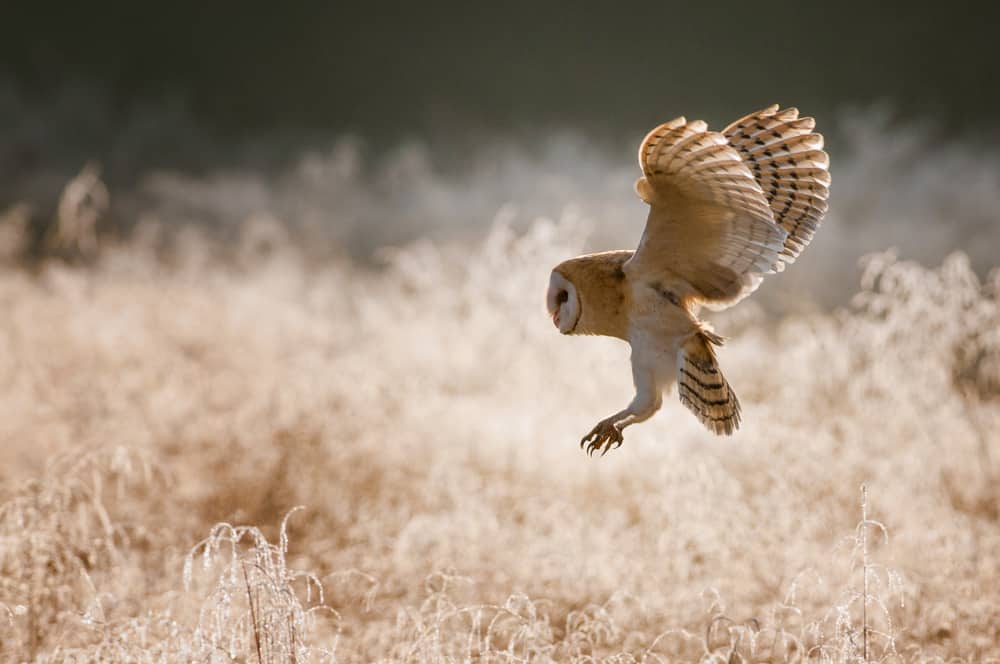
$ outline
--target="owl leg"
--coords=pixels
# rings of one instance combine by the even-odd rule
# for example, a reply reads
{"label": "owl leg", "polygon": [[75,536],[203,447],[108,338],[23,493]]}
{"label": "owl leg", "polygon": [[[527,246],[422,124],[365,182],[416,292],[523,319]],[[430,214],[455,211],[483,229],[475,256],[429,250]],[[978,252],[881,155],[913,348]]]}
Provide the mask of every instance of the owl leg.
{"label": "owl leg", "polygon": [[599,422],[581,441],[580,445],[590,455],[599,450],[602,456],[612,449],[620,447],[623,442],[622,430],[629,425],[647,420],[662,406],[661,392],[656,387],[653,372],[641,372],[633,370],[637,391],[636,395],[627,408]]}

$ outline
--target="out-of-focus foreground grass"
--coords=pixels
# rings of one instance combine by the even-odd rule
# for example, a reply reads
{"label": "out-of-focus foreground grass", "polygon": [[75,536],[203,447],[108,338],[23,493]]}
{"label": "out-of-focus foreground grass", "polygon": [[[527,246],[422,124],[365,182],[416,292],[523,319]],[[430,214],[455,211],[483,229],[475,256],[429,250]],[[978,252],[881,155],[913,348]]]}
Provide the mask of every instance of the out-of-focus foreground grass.
{"label": "out-of-focus foreground grass", "polygon": [[[260,215],[210,238],[193,228],[161,233],[149,222],[95,254],[90,239],[72,236],[90,223],[70,209],[69,237],[50,236],[61,255],[88,254],[90,260],[8,260],[0,269],[0,659],[11,662],[596,661],[982,661],[1000,657],[1000,455],[1000,270],[981,280],[961,253],[932,268],[876,253],[866,263],[850,305],[832,310],[801,308],[770,318],[750,300],[714,321],[730,339],[720,358],[744,406],[745,427],[731,439],[714,438],[671,397],[657,418],[629,430],[624,448],[591,460],[576,447],[581,434],[632,397],[627,346],[610,339],[560,337],[544,314],[542,298],[550,266],[581,249],[589,225],[572,214],[513,230],[499,221],[484,240],[426,241],[380,252],[381,266],[333,255],[320,260],[280,224]],[[783,278],[787,284],[845,250],[850,210],[866,209],[835,174],[848,190],[817,242]],[[25,227],[24,212],[11,208],[0,227],[12,247]],[[256,206],[235,190],[223,190],[237,208]],[[441,188],[403,178],[437,201]]]}

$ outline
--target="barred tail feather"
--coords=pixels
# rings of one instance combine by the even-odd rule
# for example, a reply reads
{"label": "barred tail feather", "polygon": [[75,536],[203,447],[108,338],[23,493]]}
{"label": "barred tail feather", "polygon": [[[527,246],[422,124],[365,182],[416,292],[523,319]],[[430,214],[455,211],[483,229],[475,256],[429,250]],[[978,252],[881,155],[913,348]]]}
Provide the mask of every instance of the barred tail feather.
{"label": "barred tail feather", "polygon": [[718,435],[730,435],[739,428],[741,417],[741,409],[737,397],[721,372],[712,345],[718,345],[721,340],[718,336],[702,330],[690,336],[681,346],[678,364],[678,386],[680,401],[699,418],[706,427]]}

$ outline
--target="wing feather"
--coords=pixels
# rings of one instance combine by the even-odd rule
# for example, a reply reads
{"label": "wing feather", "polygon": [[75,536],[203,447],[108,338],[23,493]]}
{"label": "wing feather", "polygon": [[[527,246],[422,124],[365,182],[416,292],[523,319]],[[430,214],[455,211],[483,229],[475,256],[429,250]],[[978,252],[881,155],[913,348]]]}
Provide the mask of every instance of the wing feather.
{"label": "wing feather", "polygon": [[624,268],[632,274],[651,282],[679,277],[694,288],[693,297],[715,308],[728,306],[749,294],[758,286],[763,275],[783,269],[780,253],[784,250],[787,232],[775,223],[772,208],[758,180],[723,134],[709,131],[703,121],[688,122],[682,117],[654,128],[640,145],[638,157],[644,175],[636,184],[636,191],[651,207],[639,248]]}
{"label": "wing feather", "polygon": [[781,271],[787,263],[792,263],[812,239],[827,211],[830,184],[829,159],[812,117],[800,117],[795,107],[782,110],[776,104],[737,120],[721,132],[710,132],[704,122],[676,118],[653,129],[641,143],[638,157],[644,175],[636,183],[636,191],[651,207],[640,245],[625,269],[644,279],[681,278],[693,288],[692,296],[713,308],[726,308],[754,291],[765,274]]}
{"label": "wing feather", "polygon": [[799,118],[796,107],[780,110],[776,104],[736,120],[722,132],[748,166],[764,193],[776,221],[788,234],[781,252],[781,260],[786,263],[792,263],[811,240],[826,213],[831,179],[828,171],[829,157],[823,150],[823,135],[814,132],[815,122],[813,118]]}

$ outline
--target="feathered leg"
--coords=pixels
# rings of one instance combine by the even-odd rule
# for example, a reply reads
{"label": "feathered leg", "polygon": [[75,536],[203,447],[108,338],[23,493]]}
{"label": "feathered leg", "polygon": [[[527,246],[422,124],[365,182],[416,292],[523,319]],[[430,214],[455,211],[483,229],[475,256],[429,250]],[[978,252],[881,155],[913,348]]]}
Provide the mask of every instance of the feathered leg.
{"label": "feathered leg", "polygon": [[592,455],[596,451],[600,451],[602,456],[612,449],[619,447],[623,441],[622,430],[629,425],[649,419],[662,406],[662,394],[654,367],[646,366],[633,354],[632,363],[634,384],[636,388],[636,394],[628,407],[601,421],[581,441],[580,446]]}

